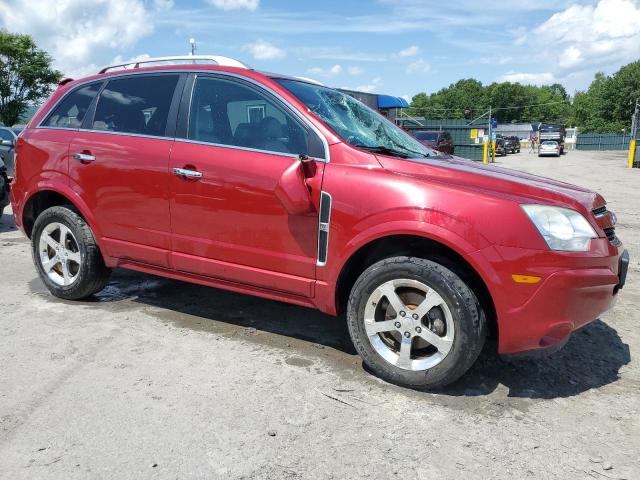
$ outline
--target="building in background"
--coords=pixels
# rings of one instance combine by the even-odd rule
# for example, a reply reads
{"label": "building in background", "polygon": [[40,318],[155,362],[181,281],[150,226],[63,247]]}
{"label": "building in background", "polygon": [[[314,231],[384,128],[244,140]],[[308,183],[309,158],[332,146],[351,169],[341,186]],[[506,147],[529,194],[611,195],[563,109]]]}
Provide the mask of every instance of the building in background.
{"label": "building in background", "polygon": [[345,89],[338,89],[338,90],[351,96],[373,109],[376,110],[391,120],[397,123],[396,119],[400,118],[402,110],[408,108],[409,106],[408,102],[404,98],[381,94],[376,94]]}

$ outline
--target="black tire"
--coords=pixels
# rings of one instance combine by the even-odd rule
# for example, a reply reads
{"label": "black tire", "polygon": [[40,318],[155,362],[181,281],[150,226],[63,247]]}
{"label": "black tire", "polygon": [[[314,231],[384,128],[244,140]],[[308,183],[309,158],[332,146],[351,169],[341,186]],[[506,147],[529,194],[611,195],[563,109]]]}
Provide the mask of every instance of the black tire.
{"label": "black tire", "polygon": [[[42,281],[48,289],[54,296],[69,300],[76,300],[88,297],[102,290],[108,282],[111,270],[105,266],[103,258],[94,236],[89,226],[73,207],[67,206],[56,206],[45,210],[36,219],[32,233],[32,254],[34,263]],[[75,238],[80,255],[81,260],[76,277],[71,284],[65,286],[57,284],[49,278],[42,265],[39,256],[39,248],[40,238],[45,227],[54,222],[64,224],[71,232]]]}
{"label": "black tire", "polygon": [[[484,313],[473,291],[452,271],[433,261],[412,257],[394,257],[377,262],[364,271],[353,286],[348,302],[347,317],[349,332],[355,347],[364,362],[374,374],[391,383],[417,389],[432,389],[442,387],[453,382],[463,375],[475,362],[483,347],[486,335],[486,322]],[[412,370],[399,368],[383,358],[372,345],[365,331],[364,314],[368,300],[373,291],[387,281],[400,278],[417,280],[423,283],[440,295],[451,312],[455,328],[455,333],[451,348],[444,358],[436,365],[426,370]]]}

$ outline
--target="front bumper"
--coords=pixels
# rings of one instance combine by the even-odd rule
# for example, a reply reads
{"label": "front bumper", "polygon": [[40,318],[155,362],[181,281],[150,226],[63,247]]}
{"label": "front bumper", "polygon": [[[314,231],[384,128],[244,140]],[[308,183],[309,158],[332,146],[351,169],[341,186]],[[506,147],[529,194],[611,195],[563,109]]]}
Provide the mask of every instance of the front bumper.
{"label": "front bumper", "polygon": [[[498,326],[498,350],[500,354],[513,354],[543,349],[555,350],[566,342],[571,333],[594,320],[614,305],[618,292],[624,285],[629,260],[628,253],[620,247],[614,247],[605,239],[592,240],[591,251],[582,253],[564,253],[495,246],[470,254],[470,260],[480,265],[490,290],[496,311]],[[513,274],[540,277],[539,283],[516,283],[513,278]]]}

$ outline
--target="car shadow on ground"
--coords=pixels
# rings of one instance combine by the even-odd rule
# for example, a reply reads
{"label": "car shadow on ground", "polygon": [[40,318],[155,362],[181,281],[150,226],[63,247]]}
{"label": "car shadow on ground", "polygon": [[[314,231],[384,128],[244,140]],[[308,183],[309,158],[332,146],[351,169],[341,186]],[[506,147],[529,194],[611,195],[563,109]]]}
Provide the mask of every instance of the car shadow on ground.
{"label": "car shadow on ground", "polygon": [[[129,298],[140,304],[159,308],[152,313],[183,328],[216,330],[216,325],[224,324],[301,340],[336,350],[339,356],[352,360],[356,352],[350,339],[344,317],[331,317],[314,310],[260,298],[123,270],[116,270],[108,287],[91,301],[112,303]],[[531,360],[506,361],[497,356],[495,341],[489,341],[473,367],[461,379],[436,393],[451,396],[488,396],[502,384],[509,389],[509,397],[550,399],[568,397],[615,382],[619,377],[619,369],[630,362],[630,351],[615,329],[600,320],[596,320],[574,334],[562,350],[548,357]],[[301,349],[299,356],[307,354],[303,344],[292,347]]]}
{"label": "car shadow on ground", "polygon": [[489,342],[472,368],[458,381],[446,388],[441,393],[455,396],[486,395],[495,390],[500,384],[509,388],[509,397],[550,399],[574,396],[593,388],[597,388],[618,381],[620,368],[629,363],[631,358],[629,346],[623,342],[616,330],[599,319],[573,333],[565,346],[560,351],[543,358],[514,360],[510,361],[504,360],[497,355],[495,341]]}

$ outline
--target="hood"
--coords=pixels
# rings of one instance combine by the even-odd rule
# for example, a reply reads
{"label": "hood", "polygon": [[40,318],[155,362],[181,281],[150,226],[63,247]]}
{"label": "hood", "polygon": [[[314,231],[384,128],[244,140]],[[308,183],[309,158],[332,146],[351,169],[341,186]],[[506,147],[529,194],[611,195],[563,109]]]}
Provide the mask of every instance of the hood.
{"label": "hood", "polygon": [[446,157],[415,159],[404,159],[379,155],[378,159],[383,168],[399,174],[412,176],[425,181],[438,182],[471,190],[476,190],[480,193],[508,198],[519,203],[534,203],[551,204],[580,210],[582,208],[590,211],[605,204],[604,199],[598,194],[588,189],[547,178],[509,169],[481,163],[452,156]]}

